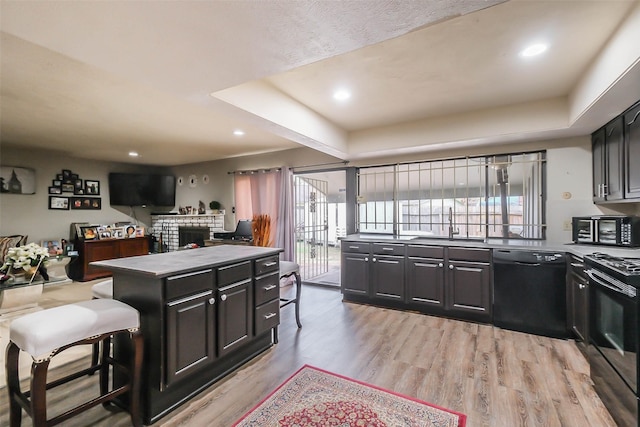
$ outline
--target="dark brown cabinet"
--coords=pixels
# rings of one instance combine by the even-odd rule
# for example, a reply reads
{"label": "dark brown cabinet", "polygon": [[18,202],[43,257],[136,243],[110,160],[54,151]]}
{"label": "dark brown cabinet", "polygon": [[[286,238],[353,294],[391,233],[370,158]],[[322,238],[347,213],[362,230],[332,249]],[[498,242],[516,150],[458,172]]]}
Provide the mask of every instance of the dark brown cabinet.
{"label": "dark brown cabinet", "polygon": [[[254,335],[259,335],[272,328],[276,328],[280,321],[280,296],[279,292],[280,288],[279,261],[279,256],[274,256],[255,260],[256,271],[254,305],[255,309],[254,330]],[[276,343],[277,341],[277,328],[276,330]]]}
{"label": "dark brown cabinet", "polygon": [[404,275],[405,271],[404,244],[365,243],[345,242],[342,249],[342,262],[341,275],[342,291],[348,300],[350,295],[403,302],[405,293]]}
{"label": "dark brown cabinet", "polygon": [[[134,260],[123,258],[100,261],[99,265],[113,273],[114,298],[130,305],[139,311],[145,346],[143,369],[142,410],[145,424],[152,424],[199,391],[207,387],[273,345],[274,332],[279,322],[279,291],[277,279],[280,249],[233,245],[209,247],[150,255]],[[128,364],[130,359],[130,340],[116,337],[113,356],[121,363]],[[117,371],[113,377],[114,384],[121,385],[126,379]],[[261,323],[253,320],[259,317],[268,319]],[[119,403],[127,405],[126,400]]]}
{"label": "dark brown cabinet", "polygon": [[218,281],[217,299],[218,303],[218,338],[217,342],[218,352],[220,356],[228,353],[236,347],[241,345],[252,336],[253,304],[253,266],[251,261],[245,261],[240,263],[219,267],[217,271]]}
{"label": "dark brown cabinet", "polygon": [[342,293],[347,296],[352,295],[369,296],[369,272],[370,244],[357,242],[345,242],[342,246],[341,263],[341,283]]}
{"label": "dark brown cabinet", "polygon": [[633,106],[592,134],[593,182],[593,202],[598,203],[636,201],[640,198],[640,102]]}
{"label": "dark brown cabinet", "polygon": [[166,308],[167,324],[167,355],[165,384],[169,386],[182,378],[187,377],[193,372],[216,359],[215,347],[216,337],[215,305],[216,301],[213,291],[215,275],[211,269],[167,278],[165,286],[169,301]]}
{"label": "dark brown cabinet", "polygon": [[631,199],[640,198],[640,103],[638,103],[624,114],[623,122],[625,129],[624,147],[625,165],[625,198]]}
{"label": "dark brown cabinet", "polygon": [[407,248],[407,284],[408,294],[407,303],[429,313],[442,314],[453,317],[490,323],[492,308],[491,251],[486,249],[426,246],[414,245],[409,244]]}
{"label": "dark brown cabinet", "polygon": [[96,266],[90,265],[91,262],[119,258],[142,255],[147,255],[149,252],[149,240],[143,236],[136,238],[119,239],[101,240],[77,240],[74,245],[79,254],[78,259],[69,264],[69,277],[74,280],[79,281],[86,281],[111,276],[111,271]]}
{"label": "dark brown cabinet", "polygon": [[568,259],[567,274],[567,320],[569,327],[572,332],[578,347],[585,355],[587,354],[588,336],[588,328],[589,320],[588,316],[589,298],[589,284],[585,272],[584,260],[572,254]]}
{"label": "dark brown cabinet", "polygon": [[618,201],[624,199],[624,127],[622,117],[618,117],[597,131],[592,136],[593,170],[593,202]]}
{"label": "dark brown cabinet", "polygon": [[344,241],[342,248],[342,290],[345,300],[368,303],[402,309],[411,309],[430,314],[435,314],[490,323],[492,310],[492,290],[491,251],[487,249],[450,247],[415,244],[384,243],[380,242],[365,243],[353,241]]}
{"label": "dark brown cabinet", "polygon": [[447,304],[446,309],[455,317],[467,318],[467,319],[487,322],[491,322],[491,310],[492,306],[491,302],[491,270],[489,262],[470,262],[449,260],[447,275]]}
{"label": "dark brown cabinet", "polygon": [[371,264],[371,274],[370,279],[371,289],[371,293],[374,298],[380,298],[403,302],[405,295],[405,244],[398,244],[372,243],[371,248],[372,252],[370,266]]}
{"label": "dark brown cabinet", "polygon": [[428,308],[444,309],[444,282],[445,278],[444,265],[444,247],[414,245],[408,244],[407,249],[406,274],[407,292],[407,302]]}

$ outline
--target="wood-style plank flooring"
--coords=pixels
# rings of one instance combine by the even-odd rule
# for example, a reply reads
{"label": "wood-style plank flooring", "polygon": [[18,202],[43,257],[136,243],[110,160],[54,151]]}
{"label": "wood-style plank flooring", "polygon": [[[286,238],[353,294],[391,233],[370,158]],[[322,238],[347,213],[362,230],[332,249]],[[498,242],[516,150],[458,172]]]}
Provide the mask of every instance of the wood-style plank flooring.
{"label": "wood-style plank flooring", "polygon": [[[495,427],[536,426],[607,427],[616,425],[593,389],[588,373],[588,365],[572,341],[547,338],[504,330],[490,326],[342,302],[339,290],[304,285],[301,306],[302,329],[296,329],[292,305],[282,310],[279,343],[269,350],[154,424],[158,426],[229,426],[303,365],[308,364],[468,414],[468,427],[486,426]],[[92,392],[97,393],[97,377],[87,377],[48,394],[49,404],[57,411]],[[66,426],[95,426],[114,427],[130,425],[128,416],[98,407],[65,423]],[[0,390],[0,426],[8,425],[6,389]],[[88,365],[88,356],[82,356],[78,361],[66,363],[60,370]],[[24,416],[23,425],[31,425],[29,417]]]}

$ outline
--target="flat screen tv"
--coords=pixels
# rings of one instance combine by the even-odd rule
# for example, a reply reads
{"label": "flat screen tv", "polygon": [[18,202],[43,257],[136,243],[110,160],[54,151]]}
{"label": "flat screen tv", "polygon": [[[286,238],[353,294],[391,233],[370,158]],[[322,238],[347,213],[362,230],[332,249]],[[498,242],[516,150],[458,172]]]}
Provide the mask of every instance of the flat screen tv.
{"label": "flat screen tv", "polygon": [[149,174],[117,173],[109,173],[109,193],[111,205],[134,206],[175,206],[175,196],[176,182],[175,177],[171,175]]}

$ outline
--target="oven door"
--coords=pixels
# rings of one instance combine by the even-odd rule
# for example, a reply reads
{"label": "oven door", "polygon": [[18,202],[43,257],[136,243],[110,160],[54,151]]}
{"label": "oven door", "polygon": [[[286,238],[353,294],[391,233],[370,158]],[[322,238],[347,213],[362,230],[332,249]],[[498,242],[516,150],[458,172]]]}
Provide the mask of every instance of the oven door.
{"label": "oven door", "polygon": [[607,274],[595,269],[586,271],[590,278],[590,308],[589,312],[590,334],[590,342],[614,369],[636,396],[638,395],[638,302],[637,291],[633,286],[625,284]]}
{"label": "oven door", "polygon": [[596,220],[597,242],[601,244],[612,245],[620,245],[621,218],[600,218]]}
{"label": "oven door", "polygon": [[586,218],[574,217],[572,226],[573,228],[573,241],[576,243],[595,243],[595,235],[594,220],[591,218]]}

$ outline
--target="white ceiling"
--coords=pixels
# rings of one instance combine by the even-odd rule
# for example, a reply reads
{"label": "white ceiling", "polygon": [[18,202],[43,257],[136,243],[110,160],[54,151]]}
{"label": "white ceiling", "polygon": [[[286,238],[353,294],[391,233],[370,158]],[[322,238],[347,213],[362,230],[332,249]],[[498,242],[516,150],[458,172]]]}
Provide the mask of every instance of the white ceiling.
{"label": "white ceiling", "polygon": [[[60,150],[74,156],[157,165],[176,165],[307,146],[344,159],[369,158],[394,153],[423,152],[463,146],[525,141],[588,134],[640,98],[640,48],[636,38],[640,20],[640,1],[516,0],[443,0],[287,1],[103,1],[1,1],[0,141],[3,146],[44,147]],[[528,43],[540,40],[550,43],[547,54],[525,61],[517,55]],[[348,102],[338,105],[331,97],[333,89],[345,85],[354,93]],[[136,160],[126,157],[131,149],[142,153]],[[234,128],[246,131],[243,137],[232,136]]]}

